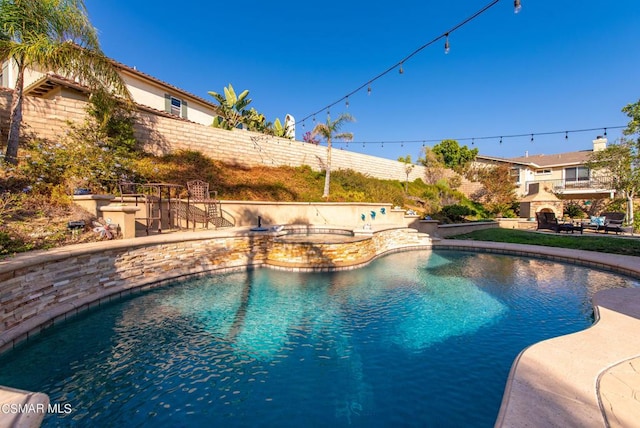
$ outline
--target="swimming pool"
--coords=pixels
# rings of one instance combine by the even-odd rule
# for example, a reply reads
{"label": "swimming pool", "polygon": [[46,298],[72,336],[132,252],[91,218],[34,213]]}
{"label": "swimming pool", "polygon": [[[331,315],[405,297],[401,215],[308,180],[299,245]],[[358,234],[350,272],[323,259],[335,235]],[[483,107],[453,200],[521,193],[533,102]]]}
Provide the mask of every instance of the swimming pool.
{"label": "swimming pool", "polygon": [[110,426],[414,426],[494,426],[510,366],[519,352],[534,342],[586,328],[594,321],[590,298],[598,290],[615,287],[639,287],[638,281],[606,272],[531,258],[447,251],[418,251],[387,255],[358,270],[329,273],[292,273],[264,269],[191,280],[159,289],[88,312],[42,334],[37,339],[0,358],[0,384],[48,393],[53,403],[71,405],[71,414],[47,415],[43,425]]}

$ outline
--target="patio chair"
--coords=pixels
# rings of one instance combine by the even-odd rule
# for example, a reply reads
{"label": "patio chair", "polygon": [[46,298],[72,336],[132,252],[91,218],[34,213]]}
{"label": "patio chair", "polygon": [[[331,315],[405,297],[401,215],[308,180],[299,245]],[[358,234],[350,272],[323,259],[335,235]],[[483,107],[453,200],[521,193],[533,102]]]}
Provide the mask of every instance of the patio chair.
{"label": "patio chair", "polygon": [[543,229],[547,229],[552,230],[558,233],[562,231],[566,232],[570,232],[579,231],[582,235],[583,231],[583,224],[574,224],[571,222],[559,222],[555,215],[555,213],[551,212],[536,212],[537,226],[537,230]]}
{"label": "patio chair", "polygon": [[551,212],[536,212],[537,228],[536,230],[547,229],[557,231],[558,223],[555,213]]}
{"label": "patio chair", "polygon": [[[208,228],[209,222],[215,226],[219,227],[223,225],[221,203],[217,197],[217,191],[211,191],[209,188],[209,183],[201,180],[193,180],[187,182],[188,195],[189,199],[189,207],[186,211],[187,220],[193,221],[195,229],[196,222],[204,224]],[[202,205],[204,208],[200,208],[195,205]]]}
{"label": "patio chair", "polygon": [[634,228],[623,228],[623,222],[625,217],[625,213],[619,212],[605,212],[601,214],[605,219],[604,226],[603,228],[606,234],[610,231],[614,232],[617,234],[621,232],[626,232]]}

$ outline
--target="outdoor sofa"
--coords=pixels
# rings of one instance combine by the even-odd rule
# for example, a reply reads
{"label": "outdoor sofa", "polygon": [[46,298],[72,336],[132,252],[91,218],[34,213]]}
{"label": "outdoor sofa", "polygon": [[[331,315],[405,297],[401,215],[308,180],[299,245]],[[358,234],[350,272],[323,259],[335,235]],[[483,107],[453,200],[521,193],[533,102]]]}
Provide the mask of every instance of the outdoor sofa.
{"label": "outdoor sofa", "polygon": [[596,231],[604,231],[604,233],[613,232],[617,234],[623,232],[633,232],[633,226],[625,227],[622,225],[625,217],[625,213],[617,212],[604,212],[599,216],[592,216],[589,222],[583,222],[582,224],[583,228]]}

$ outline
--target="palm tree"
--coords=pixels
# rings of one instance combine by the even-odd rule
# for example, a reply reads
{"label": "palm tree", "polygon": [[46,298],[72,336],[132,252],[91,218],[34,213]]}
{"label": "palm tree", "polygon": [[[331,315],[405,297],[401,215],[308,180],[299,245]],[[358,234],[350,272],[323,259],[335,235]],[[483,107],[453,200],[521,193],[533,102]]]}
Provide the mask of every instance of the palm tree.
{"label": "palm tree", "polygon": [[398,157],[398,162],[402,162],[404,164],[404,168],[406,176],[405,187],[405,193],[408,193],[408,182],[409,176],[412,171],[415,167],[416,166],[412,163],[411,156],[412,155],[408,155],[405,157]]}
{"label": "palm tree", "polygon": [[112,61],[103,54],[100,48],[95,28],[91,25],[83,0],[0,0],[0,59],[13,59],[17,68],[17,77],[11,105],[10,124],[5,157],[6,162],[17,164],[18,148],[22,118],[22,110],[25,69],[34,67],[43,70],[50,70],[74,78],[92,89],[105,88],[130,100],[130,96]]}
{"label": "palm tree", "polygon": [[312,132],[311,137],[319,136],[327,142],[327,154],[326,171],[323,197],[328,199],[329,193],[331,166],[332,140],[335,139],[349,141],[353,140],[353,133],[346,132],[342,133],[339,132],[344,123],[349,122],[354,122],[355,120],[349,113],[342,113],[335,121],[331,121],[330,117],[328,114],[326,123],[318,123],[314,128]]}

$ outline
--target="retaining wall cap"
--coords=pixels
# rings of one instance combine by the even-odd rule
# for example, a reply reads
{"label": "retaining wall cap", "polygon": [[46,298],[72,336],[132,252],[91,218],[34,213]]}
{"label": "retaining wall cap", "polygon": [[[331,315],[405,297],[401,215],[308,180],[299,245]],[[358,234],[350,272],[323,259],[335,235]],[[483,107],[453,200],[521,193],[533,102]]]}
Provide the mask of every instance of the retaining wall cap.
{"label": "retaining wall cap", "polygon": [[99,208],[100,211],[105,212],[117,212],[134,213],[140,210],[141,209],[140,207],[132,206],[122,206],[106,205],[108,206],[103,206]]}

